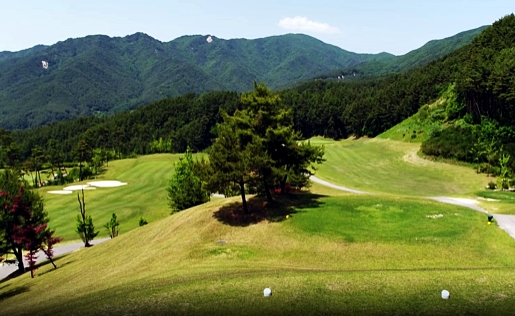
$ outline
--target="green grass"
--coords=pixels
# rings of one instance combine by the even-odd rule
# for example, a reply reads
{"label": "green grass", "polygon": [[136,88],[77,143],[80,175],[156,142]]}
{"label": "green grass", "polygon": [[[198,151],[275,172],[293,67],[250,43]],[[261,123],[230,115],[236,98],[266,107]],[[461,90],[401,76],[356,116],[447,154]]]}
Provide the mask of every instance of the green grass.
{"label": "green grass", "polygon": [[[59,268],[54,271],[48,264],[39,268],[35,280],[27,274],[0,284],[0,307],[5,315],[68,315],[72,312],[80,315],[217,314],[256,315],[261,314],[298,314],[319,315],[323,313],[378,314],[462,314],[483,315],[491,313],[506,314],[514,307],[512,298],[515,293],[515,242],[501,230],[485,225],[482,214],[467,209],[424,200],[397,198],[344,195],[335,197],[321,195],[316,184],[312,190],[319,195],[306,194],[279,200],[282,206],[290,211],[291,219],[275,222],[265,222],[243,227],[223,224],[213,217],[213,212],[239,199],[218,200],[168,217],[133,230],[105,243],[67,255],[57,261]],[[452,299],[447,302],[438,297],[442,289],[449,289]],[[274,295],[266,300],[261,291],[268,286],[272,288]],[[444,214],[443,218],[429,219],[425,215]],[[225,245],[218,244],[217,240],[227,240]]]}
{"label": "green grass", "polygon": [[515,215],[515,192],[484,190],[476,192],[476,194],[481,200],[481,206],[493,214],[500,214]]}
{"label": "green grass", "polygon": [[[484,214],[466,208],[444,204],[416,196],[460,195],[502,199],[502,205],[513,205],[509,193],[481,191],[488,180],[469,168],[424,160],[416,155],[420,144],[378,139],[332,141],[316,137],[311,144],[324,144],[327,160],[316,173],[320,178],[351,187],[381,194],[355,195],[314,184],[310,192],[281,197],[263,213],[258,212],[266,205],[261,198],[250,197],[249,205],[256,212],[251,219],[270,218],[251,224],[230,220],[238,217],[239,197],[220,199],[169,216],[165,188],[178,155],[156,155],[112,162],[102,178],[128,182],[129,186],[85,192],[87,207],[99,229],[115,211],[121,222],[121,235],[105,243],[58,258],[56,271],[49,264],[39,267],[35,280],[27,274],[0,282],[0,310],[7,315],[150,315],[233,315],[294,315],[349,314],[404,315],[416,313],[422,315],[510,315],[515,305],[515,241],[495,225],[487,226]],[[78,210],[76,196],[55,196],[43,193],[51,188],[40,189],[44,195],[52,226],[68,239],[76,239],[73,231]],[[149,219],[150,225],[136,227],[140,215]],[[444,288],[451,292],[451,300],[442,300],[439,295]],[[272,287],[273,297],[264,298],[262,292],[265,287]]]}
{"label": "green grass", "polygon": [[420,115],[416,114],[398,124],[390,129],[377,136],[377,138],[395,140],[408,142],[419,143],[423,141],[426,128],[421,122],[420,124],[419,116]]}
{"label": "green grass", "polygon": [[369,192],[385,193],[408,196],[456,196],[460,195],[473,196],[475,192],[485,187],[489,180],[483,175],[476,174],[472,168],[431,161],[422,158],[417,155],[420,144],[380,139],[363,139],[353,140],[349,139],[325,145],[325,157],[327,161],[318,167],[316,175],[320,178],[334,183]]}
{"label": "green grass", "polygon": [[[95,190],[85,190],[85,198],[87,213],[92,216],[95,226],[100,232],[99,237],[108,236],[107,230],[102,226],[110,220],[113,211],[117,215],[120,225],[120,233],[126,232],[139,226],[139,219],[142,215],[147,221],[152,222],[167,217],[170,213],[167,197],[166,186],[173,173],[173,166],[181,155],[160,154],[158,155],[143,156],[133,159],[118,160],[109,163],[106,173],[100,176],[95,180],[118,180],[129,184],[125,186],[116,188],[99,188]],[[63,237],[65,241],[75,240],[79,237],[75,231],[75,219],[79,212],[79,207],[77,199],[77,192],[69,195],[54,195],[45,192],[59,189],[63,187],[50,186],[38,190],[45,200],[45,208],[48,212],[51,220],[50,225],[56,231],[56,235]],[[81,183],[86,183],[93,180],[88,180]],[[80,183],[74,183],[68,185],[76,185]]]}

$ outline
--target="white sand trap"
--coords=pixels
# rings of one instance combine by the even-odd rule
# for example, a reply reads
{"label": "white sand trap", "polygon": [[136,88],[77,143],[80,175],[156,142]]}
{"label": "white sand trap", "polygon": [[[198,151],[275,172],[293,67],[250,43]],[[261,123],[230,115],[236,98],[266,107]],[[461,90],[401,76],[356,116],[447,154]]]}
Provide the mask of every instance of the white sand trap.
{"label": "white sand trap", "polygon": [[127,185],[128,184],[123,182],[111,180],[106,180],[108,181],[102,181],[88,182],[88,185],[95,187],[103,188],[107,188],[118,187]]}
{"label": "white sand trap", "polygon": [[53,194],[64,195],[68,194],[72,194],[73,192],[69,190],[56,190],[54,191],[49,191],[46,193]]}
{"label": "white sand trap", "polygon": [[92,190],[97,189],[88,185],[76,185],[74,186],[69,186],[62,189],[68,191],[72,191],[87,190]]}

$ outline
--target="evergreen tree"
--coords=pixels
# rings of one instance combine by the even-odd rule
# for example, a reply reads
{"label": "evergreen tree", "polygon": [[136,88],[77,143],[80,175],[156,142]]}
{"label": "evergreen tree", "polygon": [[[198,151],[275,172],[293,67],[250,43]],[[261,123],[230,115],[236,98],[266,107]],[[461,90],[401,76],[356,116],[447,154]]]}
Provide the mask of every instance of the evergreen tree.
{"label": "evergreen tree", "polygon": [[117,237],[119,232],[118,228],[120,224],[119,223],[117,220],[117,217],[115,213],[113,213],[111,218],[110,221],[105,224],[104,227],[108,230],[110,238],[112,238]]}
{"label": "evergreen tree", "polygon": [[179,162],[175,164],[175,171],[171,179],[167,188],[168,193],[169,203],[173,213],[201,204],[208,202],[210,198],[210,194],[209,193],[199,176],[194,173],[194,163],[190,149],[188,147],[184,158],[181,158]]}
{"label": "evergreen tree", "polygon": [[86,214],[86,206],[84,196],[84,190],[82,190],[82,200],[78,193],[77,195],[79,206],[80,214],[77,215],[76,222],[76,231],[80,236],[86,247],[90,247],[91,246],[90,242],[98,235],[99,231],[95,232],[95,228],[91,216]]}

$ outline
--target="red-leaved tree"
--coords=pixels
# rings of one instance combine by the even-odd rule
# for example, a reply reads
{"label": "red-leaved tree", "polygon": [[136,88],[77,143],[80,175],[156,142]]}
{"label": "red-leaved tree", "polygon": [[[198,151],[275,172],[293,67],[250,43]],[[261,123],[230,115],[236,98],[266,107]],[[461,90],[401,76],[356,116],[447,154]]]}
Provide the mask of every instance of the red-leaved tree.
{"label": "red-leaved tree", "polygon": [[28,262],[32,277],[36,262],[38,252],[41,251],[47,256],[55,267],[56,267],[52,259],[53,255],[53,245],[61,241],[60,237],[53,237],[54,231],[50,230],[47,225],[49,220],[48,216],[43,207],[43,201],[37,192],[25,189],[26,183],[10,171],[6,171],[0,174],[0,254],[14,254],[18,262],[18,269],[20,273],[25,272],[23,257],[23,250],[27,250],[26,258]]}

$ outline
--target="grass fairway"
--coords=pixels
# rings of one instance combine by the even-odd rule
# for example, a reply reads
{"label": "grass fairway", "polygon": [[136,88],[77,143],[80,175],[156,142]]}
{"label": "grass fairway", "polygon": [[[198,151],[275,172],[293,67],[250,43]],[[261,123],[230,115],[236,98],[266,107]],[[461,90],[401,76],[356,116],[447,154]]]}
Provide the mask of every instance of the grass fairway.
{"label": "grass fairway", "polygon": [[[411,198],[356,196],[343,193],[330,197],[331,190],[314,185],[312,194],[300,194],[280,199],[281,207],[272,210],[281,214],[274,222],[263,221],[253,225],[228,225],[215,218],[214,213],[231,208],[238,198],[219,200],[173,215],[133,230],[105,243],[70,254],[58,260],[59,269],[54,270],[48,265],[40,267],[34,280],[28,274],[0,283],[0,310],[7,315],[183,315],[258,315],[385,314],[418,314],[422,315],[463,314],[471,315],[510,314],[515,306],[515,244],[509,236],[493,226],[485,226],[484,215],[464,208]],[[442,300],[439,294],[444,288],[451,292],[451,300]],[[261,291],[268,286],[273,289],[273,296],[265,299]],[[435,219],[426,216],[439,214],[444,215]],[[254,201],[253,205],[261,205],[261,201]],[[286,213],[292,216],[284,220]]]}
{"label": "grass fairway", "polygon": [[[364,139],[352,140],[325,143],[325,157],[327,161],[318,167],[317,176],[333,183],[368,192],[383,193],[410,196],[455,196],[460,195],[473,196],[475,192],[485,187],[489,180],[486,176],[476,174],[472,168],[430,161],[421,158],[416,154],[421,144],[381,139]],[[316,144],[321,140],[313,138],[312,143]]]}
{"label": "grass fairway", "polygon": [[[120,225],[120,233],[126,232],[139,226],[139,219],[141,215],[150,222],[167,217],[170,213],[167,198],[166,186],[173,173],[173,166],[178,160],[181,155],[159,154],[157,155],[143,156],[133,159],[118,160],[109,163],[106,173],[98,177],[98,179],[117,180],[128,183],[127,186],[112,188],[99,188],[95,190],[85,190],[85,197],[87,213],[92,216],[95,226],[100,232],[99,237],[107,236],[107,231],[103,226],[110,219],[113,212],[117,214]],[[65,241],[75,240],[79,237],[75,232],[75,219],[79,212],[79,207],[77,199],[77,192],[69,195],[53,195],[45,192],[62,188],[60,187],[52,186],[40,189],[40,193],[45,199],[45,208],[48,212],[51,220],[50,224],[52,228],[56,230],[56,234],[63,237]],[[81,182],[86,183],[93,180]]]}

